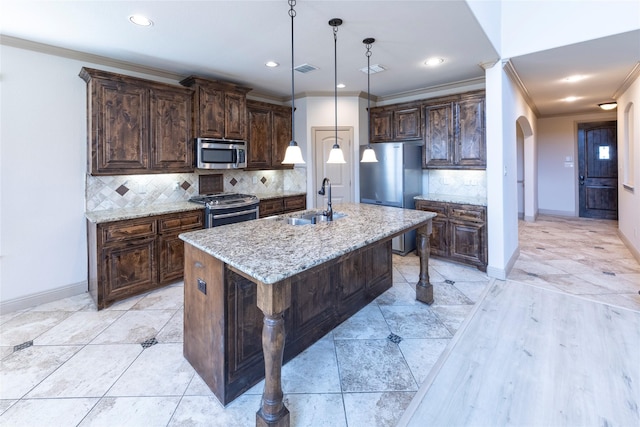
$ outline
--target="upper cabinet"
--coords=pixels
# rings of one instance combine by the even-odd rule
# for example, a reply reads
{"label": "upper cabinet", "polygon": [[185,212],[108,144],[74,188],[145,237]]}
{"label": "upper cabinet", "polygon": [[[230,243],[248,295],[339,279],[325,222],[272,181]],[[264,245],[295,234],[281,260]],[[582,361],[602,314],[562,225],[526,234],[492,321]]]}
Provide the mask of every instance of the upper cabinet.
{"label": "upper cabinet", "polygon": [[420,104],[412,103],[406,103],[380,107],[371,108],[370,116],[371,124],[370,134],[372,143],[383,142],[407,140],[415,140],[421,138],[421,117]]}
{"label": "upper cabinet", "polygon": [[193,163],[192,119],[191,114],[192,90],[185,88],[83,67],[79,75],[87,83],[88,129],[88,172],[93,175],[108,175],[193,172]]}
{"label": "upper cabinet", "polygon": [[428,100],[423,106],[423,116],[425,127],[423,168],[476,169],[484,169],[486,164],[485,113],[485,100],[484,91],[480,91],[433,100]]}
{"label": "upper cabinet", "polygon": [[282,165],[286,149],[292,137],[291,120],[291,108],[252,100],[247,100],[248,126],[248,145],[247,168],[262,169],[271,169],[292,168],[292,165]]}
{"label": "upper cabinet", "polygon": [[180,81],[182,85],[194,88],[193,107],[193,137],[219,138],[245,140],[247,136],[247,120],[246,93],[252,89],[229,83],[192,76]]}

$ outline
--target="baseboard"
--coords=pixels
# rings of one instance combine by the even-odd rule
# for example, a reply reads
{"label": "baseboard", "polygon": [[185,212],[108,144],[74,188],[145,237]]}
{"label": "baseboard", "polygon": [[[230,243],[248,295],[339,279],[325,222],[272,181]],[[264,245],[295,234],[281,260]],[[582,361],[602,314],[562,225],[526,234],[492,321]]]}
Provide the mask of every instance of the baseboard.
{"label": "baseboard", "polygon": [[524,219],[525,222],[535,222],[537,218],[537,214],[536,214],[532,216],[525,216]]}
{"label": "baseboard", "polygon": [[7,313],[25,309],[42,304],[77,295],[84,293],[88,291],[88,286],[87,281],[83,281],[77,283],[50,290],[6,301],[0,302],[0,313],[4,314]]}
{"label": "baseboard", "polygon": [[543,209],[539,209],[538,214],[541,215],[559,216],[566,217],[577,217],[576,213],[573,211],[548,210]]}
{"label": "baseboard", "polygon": [[621,232],[619,228],[618,227],[617,234],[618,236],[622,241],[631,253],[638,263],[640,263],[640,251],[634,247],[631,241]]}
{"label": "baseboard", "polygon": [[506,280],[506,278],[512,269],[519,256],[520,252],[519,247],[517,247],[504,268],[496,268],[498,267],[487,266],[487,272],[486,270],[488,276],[494,278],[501,280]]}

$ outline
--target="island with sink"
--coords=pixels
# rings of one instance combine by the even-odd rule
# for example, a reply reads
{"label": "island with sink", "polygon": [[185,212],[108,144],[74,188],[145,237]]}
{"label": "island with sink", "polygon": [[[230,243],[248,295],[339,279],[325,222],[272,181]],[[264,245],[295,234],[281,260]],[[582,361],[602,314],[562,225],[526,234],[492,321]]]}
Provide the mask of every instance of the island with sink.
{"label": "island with sink", "polygon": [[289,426],[289,413],[283,402],[281,379],[281,365],[294,357],[392,286],[392,261],[391,238],[417,228],[417,242],[420,249],[420,274],[416,289],[416,299],[428,304],[433,303],[433,292],[428,273],[429,239],[433,214],[429,212],[363,204],[345,203],[333,208],[330,217],[326,211],[309,210],[214,228],[184,233],[179,236],[185,243],[184,310],[184,355],[224,406],[265,377],[262,403],[256,415],[256,425]]}

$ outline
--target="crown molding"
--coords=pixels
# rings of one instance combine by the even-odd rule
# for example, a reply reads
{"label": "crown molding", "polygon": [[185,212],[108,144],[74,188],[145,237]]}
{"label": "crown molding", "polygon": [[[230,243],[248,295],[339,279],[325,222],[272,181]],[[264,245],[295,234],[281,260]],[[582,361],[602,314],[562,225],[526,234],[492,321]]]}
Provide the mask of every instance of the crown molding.
{"label": "crown molding", "polygon": [[616,90],[612,96],[613,99],[618,99],[633,83],[640,75],[640,61],[635,64],[633,68],[625,78],[623,82],[620,87]]}
{"label": "crown molding", "polygon": [[503,68],[508,76],[511,80],[517,87],[526,102],[536,116],[540,118],[540,114],[527,89],[513,66],[512,62],[509,60],[503,60]]}
{"label": "crown molding", "polygon": [[453,93],[462,89],[467,90],[471,86],[478,86],[478,88],[485,88],[485,77],[479,77],[445,84],[432,86],[394,94],[386,96],[380,96],[376,97],[376,102],[382,102],[387,103],[398,100],[409,98],[423,98],[438,92],[449,92]]}

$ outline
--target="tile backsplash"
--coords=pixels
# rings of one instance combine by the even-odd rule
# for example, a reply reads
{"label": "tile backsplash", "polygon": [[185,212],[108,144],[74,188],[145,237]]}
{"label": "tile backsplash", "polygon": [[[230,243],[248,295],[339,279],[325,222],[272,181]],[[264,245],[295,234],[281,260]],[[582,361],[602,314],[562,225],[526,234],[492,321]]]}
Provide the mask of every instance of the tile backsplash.
{"label": "tile backsplash", "polygon": [[423,188],[424,193],[444,194],[453,195],[475,197],[486,198],[487,194],[486,174],[486,170],[437,170],[433,169],[428,171],[427,189]]}
{"label": "tile backsplash", "polygon": [[[110,176],[96,176],[86,175],[86,212],[110,209],[142,206],[157,203],[166,203],[176,201],[184,201],[199,193],[198,189],[199,173],[179,174],[124,175]],[[218,171],[214,173],[223,174],[223,192],[251,193],[265,193],[283,191],[306,191],[306,169],[295,168],[291,170],[229,171]]]}

